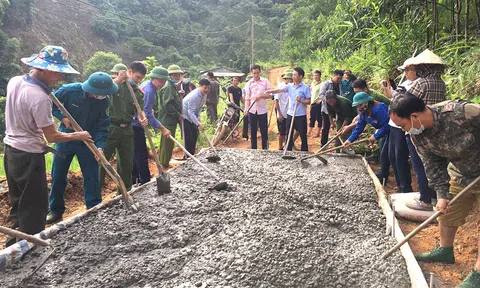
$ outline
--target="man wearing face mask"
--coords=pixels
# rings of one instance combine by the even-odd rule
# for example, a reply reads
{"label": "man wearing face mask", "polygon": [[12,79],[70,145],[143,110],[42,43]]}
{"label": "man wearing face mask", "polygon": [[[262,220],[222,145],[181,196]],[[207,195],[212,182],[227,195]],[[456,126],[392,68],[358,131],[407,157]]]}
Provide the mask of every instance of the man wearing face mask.
{"label": "man wearing face mask", "polygon": [[[350,137],[344,143],[345,148],[349,147],[351,143],[355,141],[363,131],[365,128],[367,123],[377,129],[377,132],[370,136],[369,141],[373,143],[375,141],[388,136],[390,128],[389,124],[388,106],[381,102],[374,101],[372,97],[365,92],[359,92],[354,96],[352,106],[357,108],[359,115],[357,123],[347,126],[343,129],[343,133],[346,133],[354,127],[355,128]],[[388,161],[383,161],[381,157],[380,166],[380,176],[384,179],[388,178],[389,172],[389,165]],[[386,149],[386,147],[382,147],[382,149]]]}
{"label": "man wearing face mask", "polygon": [[[440,233],[440,245],[428,252],[416,255],[417,261],[455,264],[453,244],[458,227],[463,225],[467,216],[472,210],[475,202],[480,203],[480,185],[476,185],[447,208],[451,199],[480,176],[480,105],[458,100],[447,101],[428,106],[419,98],[407,92],[406,94],[399,93],[392,103],[390,110],[390,116],[394,123],[409,133],[424,164],[430,186],[436,191],[438,200],[436,208],[444,214],[438,218]],[[477,251],[477,260],[475,266],[462,284],[456,287],[469,288],[480,287],[480,255]],[[480,240],[478,244],[480,252]]]}
{"label": "man wearing face mask", "polygon": [[[132,188],[132,176],[134,153],[134,134],[132,125],[136,112],[136,108],[126,82],[127,80],[132,87],[139,103],[140,107],[143,107],[143,92],[138,88],[138,84],[142,81],[146,73],[146,67],[141,61],[135,61],[130,64],[128,71],[121,70],[118,74],[114,81],[119,87],[118,91],[110,97],[109,115],[111,120],[111,124],[109,130],[104,149],[104,155],[108,161],[116,152],[116,158],[117,170],[128,191]],[[100,166],[100,189],[104,186],[106,171]],[[148,126],[148,119],[145,116],[141,122],[142,126]],[[116,194],[120,194],[119,189]]]}
{"label": "man wearing face mask", "polygon": [[[161,123],[170,131],[172,136],[175,137],[175,135],[177,124],[183,122],[182,109],[182,101],[176,88],[174,83],[178,83],[182,71],[178,65],[170,65],[167,70],[170,77],[158,94],[158,105],[159,109],[158,113],[158,117]],[[174,146],[174,142],[166,135],[161,135],[159,157],[160,163],[165,171],[169,169],[169,163],[171,159]]]}
{"label": "man wearing face mask", "polygon": [[[144,112],[151,127],[155,129],[159,129],[162,133],[162,134],[168,136],[171,132],[161,124],[153,114],[153,107],[155,107],[156,102],[157,92],[164,86],[166,81],[169,79],[168,72],[165,68],[155,67],[149,75],[150,79],[142,84],[141,88],[144,94]],[[148,149],[144,129],[138,119],[138,115],[136,113],[135,119],[132,125],[134,133],[134,163],[132,173],[132,182],[142,185],[150,181],[150,176],[151,178],[148,162]]]}
{"label": "man wearing face mask", "polygon": [[[108,74],[101,72],[95,72],[83,83],[75,83],[64,85],[54,94],[84,130],[89,132],[94,140],[97,147],[102,152],[106,141],[110,124],[110,119],[105,111],[109,108],[110,99],[109,95],[113,95],[118,90],[118,86],[114,83],[112,79]],[[54,155],[52,170],[51,174],[52,178],[49,203],[50,208],[50,212],[47,216],[47,224],[51,224],[55,222],[60,221],[65,210],[64,194],[67,183],[67,176],[69,168],[74,156],[77,156],[84,180],[84,198],[87,209],[94,207],[102,201],[99,185],[99,170],[97,161],[94,155],[83,142],[77,141],[56,144],[56,150],[63,154],[65,158]],[[53,105],[52,110],[52,115],[62,122],[58,130],[64,133],[72,133],[73,129],[71,123],[63,114],[57,106]]]}
{"label": "man wearing face mask", "polygon": [[184,95],[187,95],[196,88],[195,84],[192,83],[190,77],[190,72],[186,71],[184,71],[183,76],[183,78],[178,87],[179,89],[179,91],[184,91]]}

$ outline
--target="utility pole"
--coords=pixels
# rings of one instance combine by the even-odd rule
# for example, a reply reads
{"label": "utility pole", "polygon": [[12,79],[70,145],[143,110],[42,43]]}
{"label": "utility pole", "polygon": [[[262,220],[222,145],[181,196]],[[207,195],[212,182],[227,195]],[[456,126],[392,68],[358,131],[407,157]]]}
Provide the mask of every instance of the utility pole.
{"label": "utility pole", "polygon": [[254,18],[252,14],[250,22],[251,26],[251,54],[250,65],[250,69],[254,64]]}
{"label": "utility pole", "polygon": [[283,58],[283,26],[282,28],[283,23],[280,27],[280,53],[282,60]]}

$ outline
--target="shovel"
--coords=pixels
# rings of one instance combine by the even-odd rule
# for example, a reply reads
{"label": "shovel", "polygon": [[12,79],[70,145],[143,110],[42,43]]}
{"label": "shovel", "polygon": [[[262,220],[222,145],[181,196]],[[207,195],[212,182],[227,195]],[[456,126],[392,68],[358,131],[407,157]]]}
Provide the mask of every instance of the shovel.
{"label": "shovel", "polygon": [[172,136],[170,134],[170,139],[175,142],[176,145],[182,149],[184,153],[185,153],[198,164],[213,177],[219,182],[209,190],[215,190],[219,191],[224,190],[228,188],[228,184],[224,181],[221,181],[220,177],[217,176],[214,172],[209,169],[195,157],[190,153],[189,153],[183,145]]}
{"label": "shovel", "polygon": [[[342,134],[338,133],[336,135],[329,140],[326,144],[322,146],[320,150],[318,151],[313,155],[311,156],[314,156],[321,161],[326,165],[328,164],[327,160],[320,156],[319,157],[319,153],[323,151],[328,145],[341,135]],[[305,162],[305,161],[310,158],[304,157],[306,158],[301,159],[301,163],[304,168],[307,168],[311,166],[308,162]]]}
{"label": "shovel", "polygon": [[210,163],[211,162],[215,163],[221,160],[221,158],[219,157],[217,152],[212,142],[209,138],[205,130],[202,131],[202,132],[206,138],[208,142],[210,147],[214,153],[216,155],[210,156],[208,156],[207,159]]}
{"label": "shovel", "polygon": [[[305,168],[312,166],[307,162],[304,161],[311,158],[317,157],[320,155],[328,153],[334,151],[338,149],[343,148],[343,145],[341,146],[334,147],[323,151],[320,151],[312,155],[305,157],[301,160],[302,166]],[[368,137],[359,141],[351,143],[350,146],[355,145],[369,141]],[[333,141],[337,137],[341,135],[337,134],[336,137],[332,138],[329,142]],[[328,141],[327,143],[324,147],[329,144]]]}
{"label": "shovel", "polygon": [[[222,143],[223,144],[227,143],[226,142],[231,136],[240,124],[244,119],[245,117],[245,113],[235,126]],[[248,112],[246,113],[248,113],[255,103],[256,102],[256,98],[251,104],[246,111]]]}
{"label": "shovel", "polygon": [[[100,163],[113,180],[121,192],[123,201],[127,209],[131,209],[135,212],[139,211],[138,210],[137,204],[134,203],[132,198],[128,193],[124,183],[120,176],[117,172],[108,161],[105,157],[98,149],[94,144],[84,141],[84,142],[89,149],[100,161]],[[53,93],[50,93],[49,96],[53,103],[59,108],[62,113],[70,122],[73,128],[77,132],[82,132],[83,130],[81,127],[66,109],[60,101],[56,97]]]}
{"label": "shovel", "polygon": [[[159,173],[156,177],[157,191],[158,195],[162,195],[171,192],[170,181],[170,176],[163,172],[155,148],[150,131],[148,127],[143,127],[149,143],[152,153],[154,157],[155,163],[159,172]],[[137,112],[138,118],[143,121],[144,118],[144,113],[140,107],[131,85],[127,80],[126,84],[129,90],[135,105]]]}
{"label": "shovel", "polygon": [[12,229],[2,226],[0,226],[0,233],[1,233],[17,238],[24,239],[36,245],[43,246],[50,246],[50,243],[40,238],[22,232],[17,230]]}
{"label": "shovel", "polygon": [[282,159],[288,160],[292,160],[297,158],[296,157],[291,155],[286,155],[287,149],[289,145],[289,141],[290,142],[293,130],[295,117],[298,103],[298,101],[295,101],[294,109],[292,119],[290,124],[289,131],[286,144],[284,147],[284,149]]}
{"label": "shovel", "polygon": [[[398,243],[392,248],[388,251],[382,256],[382,259],[386,259],[388,257],[397,250],[404,244],[412,238],[419,232],[438,217],[443,213],[439,211],[437,211],[415,229],[406,236]],[[467,192],[471,189],[477,184],[480,183],[480,176],[468,185],[459,193],[448,203],[447,207],[449,207]]]}

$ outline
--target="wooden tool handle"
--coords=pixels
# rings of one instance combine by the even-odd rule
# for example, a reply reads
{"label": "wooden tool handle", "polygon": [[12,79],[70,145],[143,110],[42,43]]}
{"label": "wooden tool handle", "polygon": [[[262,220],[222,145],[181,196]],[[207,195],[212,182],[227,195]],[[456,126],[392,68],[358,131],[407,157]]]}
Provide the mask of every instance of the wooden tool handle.
{"label": "wooden tool handle", "polygon": [[292,118],[289,129],[289,133],[288,135],[286,144],[284,148],[283,155],[284,156],[285,156],[287,151],[288,147],[290,141],[293,128],[294,124],[294,121],[296,113],[298,102],[297,100],[294,105],[294,109]]}
{"label": "wooden tool handle", "polygon": [[183,145],[172,136],[170,136],[170,139],[175,142],[175,144],[179,147],[190,157],[206,171],[213,177],[219,181],[220,181],[220,179],[214,172],[209,169],[195,157],[189,152],[186,149]]}
{"label": "wooden tool handle", "polygon": [[211,140],[208,136],[205,130],[202,131],[202,132],[206,138],[210,146],[214,152],[216,154],[217,154],[216,150]]}
{"label": "wooden tool handle", "polygon": [[26,234],[17,230],[12,229],[2,226],[0,226],[0,232],[10,236],[12,237],[19,238],[27,240],[27,241],[40,246],[51,246],[49,245],[51,244],[44,240],[39,238],[32,235]]}
{"label": "wooden tool handle", "polygon": [[[83,141],[89,149],[96,157],[100,159],[100,163],[110,176],[119,188],[121,192],[123,197],[124,203],[126,205],[127,209],[133,207],[134,211],[137,208],[132,206],[134,200],[128,195],[126,187],[123,181],[119,175],[104,156],[93,143]],[[63,105],[56,97],[53,93],[50,93],[49,96],[53,103],[60,109],[62,113],[70,122],[72,126],[76,132],[80,132],[84,131],[81,127],[66,109]]]}
{"label": "wooden tool handle", "polygon": [[[338,149],[344,148],[342,144],[341,146],[334,147],[320,152],[316,155],[319,155],[327,153],[334,151]],[[367,142],[368,140],[369,142],[369,138],[367,138],[351,143],[350,146],[352,146]]]}
{"label": "wooden tool handle", "polygon": [[[159,174],[163,174],[163,169],[162,171],[161,167],[158,155],[156,152],[153,140],[150,131],[148,127],[143,127],[149,143],[154,159]],[[135,94],[131,85],[128,81],[128,80],[125,82],[127,86],[135,105],[137,112],[137,117],[141,120],[145,120],[143,111],[139,105],[138,100],[135,95]]]}
{"label": "wooden tool handle", "polygon": [[[431,216],[410,233],[402,240],[382,256],[382,259],[386,259],[388,257],[394,252],[399,249],[399,248],[413,237],[420,231],[433,221],[442,214],[439,210]],[[447,207],[451,206],[454,203],[467,192],[477,184],[480,183],[480,176],[479,176],[459,193],[448,203]]]}

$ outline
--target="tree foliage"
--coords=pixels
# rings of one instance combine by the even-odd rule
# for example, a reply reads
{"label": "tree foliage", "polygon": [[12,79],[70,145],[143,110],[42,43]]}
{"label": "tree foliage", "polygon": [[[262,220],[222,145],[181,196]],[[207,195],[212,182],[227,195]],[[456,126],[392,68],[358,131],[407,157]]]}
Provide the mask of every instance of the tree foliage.
{"label": "tree foliage", "polygon": [[[85,78],[89,77],[92,73],[97,72],[104,72],[109,74],[109,72],[115,64],[122,63],[122,59],[117,55],[111,52],[106,52],[100,51],[96,53],[85,63],[83,75]],[[128,66],[128,62],[126,65]]]}

